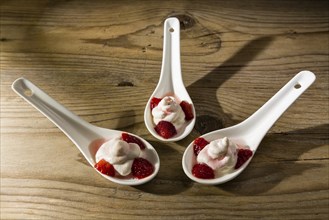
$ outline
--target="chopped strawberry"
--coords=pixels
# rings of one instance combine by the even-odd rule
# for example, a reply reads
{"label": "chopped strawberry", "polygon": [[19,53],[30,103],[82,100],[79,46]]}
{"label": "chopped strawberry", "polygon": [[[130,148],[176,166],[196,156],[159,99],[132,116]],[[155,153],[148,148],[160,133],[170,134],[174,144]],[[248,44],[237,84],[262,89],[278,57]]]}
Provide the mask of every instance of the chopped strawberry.
{"label": "chopped strawberry", "polygon": [[197,138],[194,141],[193,147],[195,156],[197,156],[202,149],[207,145],[209,144],[209,142],[203,138],[201,137]]}
{"label": "chopped strawberry", "polygon": [[151,112],[153,108],[157,106],[162,99],[160,98],[153,97],[150,102],[150,106],[151,110]]}
{"label": "chopped strawberry", "polygon": [[135,158],[132,165],[131,172],[132,170],[132,175],[137,178],[140,179],[144,178],[152,174],[154,170],[154,168],[152,164],[147,160],[143,158]]}
{"label": "chopped strawberry", "polygon": [[145,146],[143,142],[138,138],[134,136],[130,135],[127,133],[122,133],[121,137],[123,138],[121,139],[129,143],[133,143],[138,144],[141,150],[144,150],[145,148]]}
{"label": "chopped strawberry", "polygon": [[192,169],[192,173],[195,177],[203,179],[213,179],[215,177],[213,169],[211,168],[206,164],[195,164]]}
{"label": "chopped strawberry", "polygon": [[182,101],[180,104],[181,107],[184,112],[185,116],[185,120],[188,121],[194,118],[192,105],[185,101]]}
{"label": "chopped strawberry", "polygon": [[171,122],[165,121],[160,121],[154,128],[157,133],[162,137],[166,139],[170,138],[177,134],[176,128],[175,127]]}
{"label": "chopped strawberry", "polygon": [[253,152],[251,150],[247,149],[238,149],[238,155],[237,162],[235,166],[235,169],[237,169],[241,167],[253,154]]}
{"label": "chopped strawberry", "polygon": [[106,175],[111,176],[115,176],[115,170],[113,166],[114,165],[112,165],[105,160],[103,159],[101,160],[93,166],[98,170],[98,171]]}

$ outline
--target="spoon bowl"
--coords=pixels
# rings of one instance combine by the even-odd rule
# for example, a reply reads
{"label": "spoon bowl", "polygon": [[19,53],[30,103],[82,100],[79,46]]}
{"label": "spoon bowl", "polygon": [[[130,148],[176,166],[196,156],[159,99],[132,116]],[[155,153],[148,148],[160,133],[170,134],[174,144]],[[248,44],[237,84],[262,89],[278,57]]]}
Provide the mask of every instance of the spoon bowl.
{"label": "spoon bowl", "polygon": [[255,153],[260,143],[267,132],[279,118],[298,97],[315,81],[315,75],[309,71],[301,71],[294,77],[283,87],[267,102],[251,116],[242,122],[234,126],[214,131],[201,136],[209,142],[220,138],[227,137],[234,143],[241,146],[247,146],[253,153],[251,158],[239,168],[230,173],[224,175],[213,179],[201,179],[193,176],[192,172],[193,165],[197,163],[193,148],[193,142],[187,147],[183,155],[182,162],[183,170],[188,177],[194,181],[203,184],[214,185],[224,183],[231,180],[240,174],[248,165]]}
{"label": "spoon bowl", "polygon": [[[165,20],[164,25],[164,32],[163,51],[162,64],[160,76],[159,81],[154,91],[148,101],[145,108],[144,114],[144,118],[145,124],[150,133],[156,138],[162,141],[178,141],[186,137],[192,130],[194,126],[196,117],[195,110],[193,103],[184,85],[182,78],[181,70],[180,53],[180,21],[176,18],[172,17]],[[159,98],[163,98],[165,96],[173,96],[178,101],[186,101],[192,105],[192,107],[194,118],[184,123],[183,128],[178,130],[176,135],[171,138],[167,139],[160,136],[154,129],[155,125],[153,122],[153,120],[151,112],[150,103],[153,97]]]}
{"label": "spoon bowl", "polygon": [[20,78],[12,83],[12,88],[17,94],[47,117],[51,121],[73,142],[80,151],[91,166],[100,174],[107,179],[115,183],[123,185],[139,185],[148,182],[156,176],[159,170],[160,164],[159,156],[153,146],[141,137],[125,132],[140,139],[144,143],[145,147],[143,151],[143,157],[153,164],[154,168],[154,172],[148,177],[141,179],[135,179],[130,176],[126,177],[113,177],[102,174],[98,170],[94,168],[95,162],[95,155],[99,147],[106,141],[119,136],[123,133],[122,131],[107,129],[95,126],[83,120],[60,104],[36,86],[31,82],[24,78]]}

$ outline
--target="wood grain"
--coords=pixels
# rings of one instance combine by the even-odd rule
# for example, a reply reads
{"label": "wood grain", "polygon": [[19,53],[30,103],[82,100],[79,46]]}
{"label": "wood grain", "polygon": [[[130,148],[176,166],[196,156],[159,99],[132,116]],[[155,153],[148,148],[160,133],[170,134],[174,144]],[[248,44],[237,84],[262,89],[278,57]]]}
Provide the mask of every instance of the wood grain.
{"label": "wood grain", "polygon": [[[1,219],[241,219],[329,219],[328,135],[329,131],[329,47],[329,6],[327,1],[101,1],[31,1],[1,1],[1,197]],[[15,79],[23,76],[32,81],[54,98],[87,121],[98,126],[128,131],[144,137],[157,149],[161,160],[161,168],[157,177],[149,183],[136,187],[122,186],[109,182],[93,171],[73,143],[42,115],[11,91],[10,86]],[[272,128],[261,144],[252,162],[240,176],[224,185],[206,186],[194,183],[185,176],[181,167],[181,157],[187,145],[199,135],[217,129],[233,125],[247,118],[272,96],[295,74],[304,69],[313,71],[318,79],[289,109]],[[197,113],[197,123],[192,133],[184,140],[174,143],[163,143],[156,140],[148,133],[143,120],[144,107],[158,80],[162,56],[163,22],[169,16],[179,17],[181,24],[181,57],[184,82],[194,102]]]}

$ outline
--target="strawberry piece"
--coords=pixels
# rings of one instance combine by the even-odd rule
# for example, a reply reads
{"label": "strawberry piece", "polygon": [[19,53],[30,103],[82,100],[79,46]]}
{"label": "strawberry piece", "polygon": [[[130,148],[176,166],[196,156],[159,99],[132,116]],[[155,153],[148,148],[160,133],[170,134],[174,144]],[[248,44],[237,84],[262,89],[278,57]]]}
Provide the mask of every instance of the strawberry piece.
{"label": "strawberry piece", "polygon": [[209,142],[203,138],[201,137],[197,138],[194,141],[193,147],[195,156],[197,156],[202,149],[207,145],[209,144]]}
{"label": "strawberry piece", "polygon": [[150,102],[150,106],[151,110],[151,112],[153,108],[157,106],[162,99],[160,98],[153,97]]}
{"label": "strawberry piece", "polygon": [[137,178],[140,179],[144,178],[152,174],[154,170],[154,168],[152,164],[147,160],[143,158],[135,158],[132,165],[131,172],[132,170],[132,175]]}
{"label": "strawberry piece", "polygon": [[238,155],[237,162],[235,166],[235,169],[237,169],[241,167],[253,154],[253,152],[251,150],[247,149],[238,149]]}
{"label": "strawberry piece", "polygon": [[122,133],[121,138],[122,136],[122,140],[126,141],[128,143],[133,143],[138,144],[141,150],[144,150],[145,148],[145,146],[143,142],[138,138],[134,136],[130,135],[127,133]]}
{"label": "strawberry piece", "polygon": [[170,138],[177,134],[176,128],[175,127],[171,122],[165,121],[160,121],[154,128],[157,133],[162,137],[166,139]]}
{"label": "strawberry piece", "polygon": [[185,101],[182,101],[180,104],[181,107],[184,112],[185,116],[185,120],[188,121],[194,118],[192,105]]}
{"label": "strawberry piece", "polygon": [[192,169],[192,173],[195,177],[203,179],[213,179],[215,177],[214,172],[215,171],[206,164],[195,164]]}
{"label": "strawberry piece", "polygon": [[101,160],[93,166],[98,170],[98,171],[106,175],[111,176],[115,176],[115,170],[113,166],[114,165],[112,165],[105,160],[103,159]]}

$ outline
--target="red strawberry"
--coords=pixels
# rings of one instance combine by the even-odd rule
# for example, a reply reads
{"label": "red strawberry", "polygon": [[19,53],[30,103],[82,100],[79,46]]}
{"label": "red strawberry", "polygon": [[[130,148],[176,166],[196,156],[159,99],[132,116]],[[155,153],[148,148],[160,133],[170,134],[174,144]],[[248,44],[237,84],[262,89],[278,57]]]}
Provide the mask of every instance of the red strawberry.
{"label": "red strawberry", "polygon": [[153,108],[157,106],[162,99],[160,98],[153,97],[150,102],[150,106],[151,110],[151,112]]}
{"label": "red strawberry", "polygon": [[112,165],[105,160],[103,159],[101,160],[93,166],[97,169],[97,170],[106,175],[111,176],[115,176],[115,170],[113,166],[114,165]]}
{"label": "red strawberry", "polygon": [[209,165],[203,164],[195,164],[192,169],[192,173],[195,177],[203,179],[213,179],[215,177],[213,169],[208,166]]}
{"label": "red strawberry", "polygon": [[185,116],[185,120],[187,121],[192,119],[194,118],[192,105],[185,101],[182,101],[180,104],[181,107],[184,112]]}
{"label": "red strawberry", "polygon": [[197,138],[194,141],[193,147],[195,156],[197,156],[202,149],[207,145],[209,144],[209,142],[203,138],[201,137]]}
{"label": "red strawberry", "polygon": [[237,169],[241,167],[253,154],[253,152],[251,150],[247,149],[238,149],[238,155],[237,162],[235,166],[235,169]]}
{"label": "red strawberry", "polygon": [[177,134],[176,128],[175,127],[171,122],[165,121],[160,121],[154,128],[157,133],[162,137],[166,139],[170,138]]}
{"label": "red strawberry", "polygon": [[152,164],[147,160],[143,158],[135,158],[132,165],[131,172],[132,170],[132,175],[137,178],[140,179],[144,178],[152,174],[154,170],[154,168]]}
{"label": "red strawberry", "polygon": [[121,137],[123,138],[121,139],[129,143],[133,143],[138,144],[141,150],[144,150],[145,149],[145,145],[144,144],[141,140],[134,136],[130,135],[127,133],[122,133]]}

